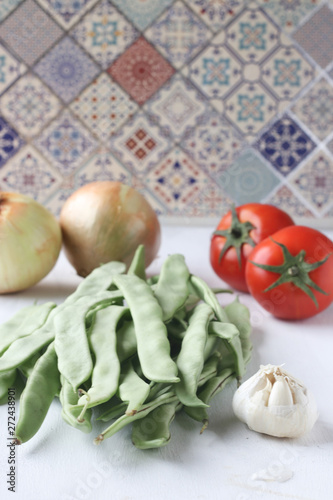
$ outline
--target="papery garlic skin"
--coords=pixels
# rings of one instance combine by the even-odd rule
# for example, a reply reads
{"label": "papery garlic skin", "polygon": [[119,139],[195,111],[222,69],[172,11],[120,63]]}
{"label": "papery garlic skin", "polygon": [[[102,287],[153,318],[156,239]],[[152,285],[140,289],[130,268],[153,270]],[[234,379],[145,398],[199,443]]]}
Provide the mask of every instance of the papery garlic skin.
{"label": "papery garlic skin", "polygon": [[251,430],[277,437],[286,437],[293,438],[298,437],[311,430],[318,417],[317,405],[311,392],[305,388],[304,384],[289,374],[280,366],[268,364],[260,367],[259,371],[240,386],[235,393],[233,399],[233,409],[236,416],[247,425]]}

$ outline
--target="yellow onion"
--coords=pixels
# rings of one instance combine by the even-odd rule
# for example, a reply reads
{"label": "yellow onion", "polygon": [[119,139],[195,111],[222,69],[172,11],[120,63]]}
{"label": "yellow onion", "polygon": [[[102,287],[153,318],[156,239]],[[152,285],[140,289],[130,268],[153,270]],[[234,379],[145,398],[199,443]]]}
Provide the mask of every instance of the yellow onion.
{"label": "yellow onion", "polygon": [[160,225],[156,213],[143,196],[133,188],[119,182],[107,181],[97,181],[85,185],[73,193],[66,201],[61,211],[60,218],[65,253],[68,259],[80,276],[84,277],[101,264],[111,261],[120,261],[129,266],[137,247],[142,244],[145,248],[145,260],[146,268],[156,256],[160,245]]}
{"label": "yellow onion", "polygon": [[19,193],[7,192],[0,192],[0,294],[8,293],[23,290],[34,285],[47,275],[56,263],[61,247],[62,240],[60,226],[55,217],[43,206],[28,196]]}

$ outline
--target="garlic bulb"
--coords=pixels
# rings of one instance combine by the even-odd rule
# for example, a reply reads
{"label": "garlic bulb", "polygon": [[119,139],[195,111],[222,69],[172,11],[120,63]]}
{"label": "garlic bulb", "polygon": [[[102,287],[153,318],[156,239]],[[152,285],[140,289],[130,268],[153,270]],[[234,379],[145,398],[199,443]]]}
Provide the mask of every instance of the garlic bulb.
{"label": "garlic bulb", "polygon": [[311,430],[318,417],[317,407],[312,393],[306,389],[303,383],[292,376],[280,367],[268,364],[260,367],[258,372],[240,386],[234,394],[233,403],[233,409],[236,416],[242,421],[246,423],[251,430],[278,437],[297,437]]}

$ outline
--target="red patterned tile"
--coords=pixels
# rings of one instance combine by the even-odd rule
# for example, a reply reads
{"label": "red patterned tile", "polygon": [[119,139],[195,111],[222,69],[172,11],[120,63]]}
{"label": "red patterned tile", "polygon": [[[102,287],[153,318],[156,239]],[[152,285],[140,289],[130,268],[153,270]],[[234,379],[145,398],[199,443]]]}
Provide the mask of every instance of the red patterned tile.
{"label": "red patterned tile", "polygon": [[155,50],[151,44],[141,37],[126,50],[110,67],[108,71],[112,78],[120,84],[139,105],[144,104],[175,72],[174,68]]}

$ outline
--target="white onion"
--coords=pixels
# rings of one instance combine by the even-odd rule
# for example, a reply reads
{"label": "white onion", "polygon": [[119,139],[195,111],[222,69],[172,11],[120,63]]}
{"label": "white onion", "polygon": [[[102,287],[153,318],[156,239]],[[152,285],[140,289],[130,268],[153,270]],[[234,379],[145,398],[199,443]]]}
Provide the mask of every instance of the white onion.
{"label": "white onion", "polygon": [[97,181],[85,185],[73,193],[66,201],[61,211],[60,218],[65,254],[79,275],[84,277],[101,264],[114,260],[124,262],[128,267],[138,246],[142,244],[145,248],[145,263],[147,267],[156,256],[160,245],[160,226],[156,213],[144,197],[133,188],[119,182],[107,181]]}
{"label": "white onion", "polygon": [[0,192],[0,294],[8,293],[23,290],[34,285],[47,275],[56,263],[61,247],[62,240],[60,226],[55,217],[43,206],[28,196],[19,193],[5,192]]}

